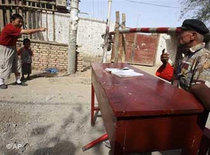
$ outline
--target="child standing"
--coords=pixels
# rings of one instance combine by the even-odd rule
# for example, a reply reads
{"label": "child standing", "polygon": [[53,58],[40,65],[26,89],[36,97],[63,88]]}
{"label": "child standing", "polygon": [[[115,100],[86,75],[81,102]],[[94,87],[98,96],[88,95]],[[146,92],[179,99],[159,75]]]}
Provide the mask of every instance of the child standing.
{"label": "child standing", "polygon": [[16,43],[21,34],[32,34],[38,32],[45,31],[46,29],[47,28],[28,29],[21,29],[21,28],[23,24],[23,18],[21,15],[17,14],[13,14],[11,18],[11,23],[7,24],[3,29],[0,36],[0,89],[7,89],[7,86],[4,81],[5,81],[5,79],[9,78],[10,74],[13,71],[15,73],[16,79],[16,83],[19,85],[23,84],[22,83],[20,79],[20,72],[18,64],[18,58],[16,50]]}
{"label": "child standing", "polygon": [[30,43],[31,43],[29,39],[27,38],[23,40],[23,43],[24,47],[20,48],[18,51],[18,56],[19,54],[21,58],[22,70],[22,75],[21,80],[25,80],[25,79],[24,75],[27,74],[27,80],[30,80],[31,68],[32,59],[33,53],[30,47]]}

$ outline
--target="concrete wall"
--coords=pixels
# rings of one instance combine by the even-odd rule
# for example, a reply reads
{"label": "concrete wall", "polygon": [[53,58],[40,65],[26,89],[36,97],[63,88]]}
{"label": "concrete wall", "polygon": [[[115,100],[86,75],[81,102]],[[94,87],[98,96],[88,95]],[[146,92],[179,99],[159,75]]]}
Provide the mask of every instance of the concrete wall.
{"label": "concrete wall", "polygon": [[[97,56],[101,56],[103,51],[102,49],[102,45],[104,40],[102,39],[101,35],[105,33],[106,23],[102,21],[92,19],[87,19],[81,18],[79,21],[77,39],[77,43],[79,46],[78,51],[83,53],[84,55]],[[111,30],[113,30],[113,25],[114,27],[113,23],[111,26]]]}
{"label": "concrete wall", "polygon": [[[101,36],[105,31],[106,24],[104,21],[93,19],[80,18],[79,20],[78,27],[77,42],[78,46],[79,46],[77,51],[83,56],[94,57],[102,56],[102,49],[101,45],[103,44],[103,40]],[[55,42],[68,45],[69,39],[69,14],[55,13]],[[165,47],[166,51],[170,54],[170,60],[174,62],[177,47],[176,44],[176,39],[175,35],[160,34],[160,35],[155,61],[155,65],[161,65],[160,56],[163,48],[164,49]],[[48,27],[48,32],[43,32],[43,37],[45,41],[53,41],[53,17],[52,15],[49,11],[48,14],[44,13],[42,15],[42,20],[41,22],[43,27]],[[111,23],[110,30],[111,31],[115,30],[114,29],[114,23]],[[111,58],[109,57],[111,52],[108,53],[108,58]]]}
{"label": "concrete wall", "polygon": [[[79,21],[78,26],[77,41],[77,45],[79,45],[78,50],[78,52],[83,53],[83,55],[94,56],[101,56],[102,54],[102,48],[101,46],[103,42],[103,40],[100,36],[105,33],[106,24],[104,21],[100,20],[92,19],[80,18]],[[68,44],[69,40],[69,18],[70,18],[68,14],[55,13],[55,42],[64,44]],[[44,40],[47,41],[53,41],[53,17],[52,15],[49,11],[48,14],[44,13],[42,15],[42,26],[44,27],[48,27],[48,32],[43,32]],[[111,23],[110,29],[113,30],[114,26],[114,25],[115,24]]]}

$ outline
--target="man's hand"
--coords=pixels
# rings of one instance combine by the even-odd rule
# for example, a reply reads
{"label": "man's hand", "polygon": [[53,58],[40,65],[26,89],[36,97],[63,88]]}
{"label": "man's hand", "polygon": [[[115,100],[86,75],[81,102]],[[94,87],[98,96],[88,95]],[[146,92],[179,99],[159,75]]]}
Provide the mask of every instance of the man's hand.
{"label": "man's hand", "polygon": [[43,27],[38,30],[42,31],[46,31],[48,29]]}
{"label": "man's hand", "polygon": [[192,92],[197,99],[199,99],[199,100],[203,105],[206,109],[210,111],[210,88],[208,87],[203,83],[200,84],[196,84],[192,86],[191,85],[190,92]]}
{"label": "man's hand", "polygon": [[169,58],[169,54],[167,53],[165,53],[165,49],[162,50],[161,58],[160,56],[161,61],[165,67],[167,65]]}

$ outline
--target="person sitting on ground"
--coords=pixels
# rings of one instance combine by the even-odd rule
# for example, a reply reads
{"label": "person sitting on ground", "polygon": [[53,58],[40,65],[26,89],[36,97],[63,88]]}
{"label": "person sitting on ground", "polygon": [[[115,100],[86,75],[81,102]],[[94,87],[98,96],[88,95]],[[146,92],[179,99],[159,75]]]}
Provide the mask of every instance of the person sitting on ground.
{"label": "person sitting on ground", "polygon": [[30,80],[31,68],[32,59],[33,53],[30,47],[30,39],[27,38],[23,40],[23,43],[24,47],[20,48],[18,51],[18,55],[20,55],[21,59],[22,70],[21,68],[22,74],[21,81],[25,80],[25,79],[24,75],[27,74],[27,80]]}
{"label": "person sitting on ground", "polygon": [[[209,50],[205,48],[205,43],[203,43],[204,37],[205,34],[209,33],[209,31],[205,24],[201,21],[196,19],[186,19],[183,23],[181,28],[181,32],[178,35],[178,39],[181,46],[185,49],[184,56],[177,60],[176,60],[175,64],[175,68],[171,66],[172,65],[168,63],[169,58],[169,54],[167,53],[162,53],[161,58],[162,63],[163,63],[158,69],[156,73],[156,75],[173,83],[177,82],[177,86],[189,91],[192,91],[196,97],[200,98],[201,96],[200,92],[204,91],[208,91],[210,90],[205,87],[210,87],[210,52]],[[193,85],[195,85],[194,89],[192,90],[191,90]],[[210,104],[209,102],[204,103],[206,104]],[[207,108],[209,106],[203,105]],[[203,93],[203,95],[206,94],[207,93]]]}
{"label": "person sitting on ground", "polygon": [[22,83],[20,79],[20,71],[21,67],[18,64],[18,58],[16,50],[16,43],[21,34],[32,34],[38,32],[45,31],[46,29],[47,28],[28,29],[21,29],[21,28],[23,24],[23,18],[21,15],[17,14],[13,14],[11,18],[11,23],[7,24],[3,29],[0,36],[0,89],[6,89],[7,87],[7,85],[5,83],[5,79],[9,78],[10,74],[13,71],[15,73],[16,79],[16,83],[19,85],[23,84]]}

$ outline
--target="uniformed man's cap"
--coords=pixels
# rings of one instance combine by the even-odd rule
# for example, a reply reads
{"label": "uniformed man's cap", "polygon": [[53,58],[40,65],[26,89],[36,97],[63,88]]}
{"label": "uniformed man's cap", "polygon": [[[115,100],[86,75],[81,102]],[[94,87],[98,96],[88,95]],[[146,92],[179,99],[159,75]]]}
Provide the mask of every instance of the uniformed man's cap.
{"label": "uniformed man's cap", "polygon": [[203,22],[199,20],[195,19],[186,19],[185,21],[184,19],[183,25],[182,23],[181,29],[186,30],[193,30],[203,35],[207,34],[208,32],[209,34],[209,30]]}

